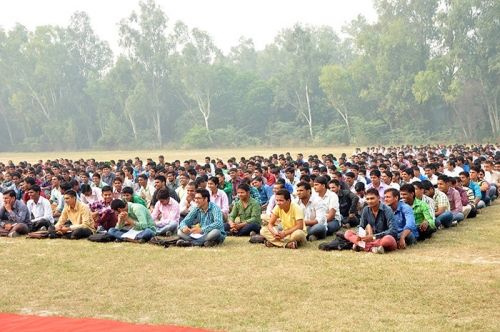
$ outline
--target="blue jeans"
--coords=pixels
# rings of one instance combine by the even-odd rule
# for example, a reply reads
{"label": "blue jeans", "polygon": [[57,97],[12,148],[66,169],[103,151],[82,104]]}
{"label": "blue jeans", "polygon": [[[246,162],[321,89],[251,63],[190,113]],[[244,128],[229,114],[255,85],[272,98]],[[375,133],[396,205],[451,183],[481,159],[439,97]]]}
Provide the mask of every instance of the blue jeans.
{"label": "blue jeans", "polygon": [[307,227],[307,236],[309,239],[309,236],[313,235],[318,239],[323,239],[326,237],[327,231],[327,227],[324,226],[326,225],[319,224],[315,224],[315,225]]}
{"label": "blue jeans", "polygon": [[450,227],[453,220],[454,220],[453,215],[451,212],[452,211],[448,211],[444,212],[438,216],[437,216],[435,221],[436,227],[440,227],[438,226],[442,225],[446,228]]}
{"label": "blue jeans", "polygon": [[213,241],[218,243],[219,244],[223,243],[224,239],[224,237],[221,232],[220,230],[216,229],[211,230],[210,232],[197,239],[192,238],[189,234],[184,233],[179,229],[177,233],[179,237],[183,240],[191,242],[193,245],[198,246],[203,246],[206,241]]}
{"label": "blue jeans", "polygon": [[459,222],[465,219],[464,214],[462,212],[458,212],[458,213],[453,214],[453,221],[455,221]]}
{"label": "blue jeans", "polygon": [[166,225],[160,228],[157,228],[156,234],[159,235],[165,235],[167,231],[168,232],[171,232],[175,234],[175,233],[177,229],[177,222],[171,222]]}
{"label": "blue jeans", "polygon": [[[409,232],[411,233],[407,235],[405,239],[405,242],[407,246],[413,245],[417,243],[417,240],[412,232]],[[398,239],[397,237],[398,242],[400,239],[400,235],[402,234],[398,234]]]}
{"label": "blue jeans", "polygon": [[496,184],[490,184],[489,192],[488,195],[492,201],[496,199],[497,197],[497,189]]}
{"label": "blue jeans", "polygon": [[[137,234],[137,235],[134,240],[140,240],[149,241],[156,234],[150,229],[146,229]],[[122,235],[129,231],[125,229],[123,229],[112,228],[108,230],[108,234],[118,240],[122,240]]]}
{"label": "blue jeans", "polygon": [[337,232],[341,227],[340,222],[337,220],[335,219],[330,222],[327,223],[327,236],[330,236]]}

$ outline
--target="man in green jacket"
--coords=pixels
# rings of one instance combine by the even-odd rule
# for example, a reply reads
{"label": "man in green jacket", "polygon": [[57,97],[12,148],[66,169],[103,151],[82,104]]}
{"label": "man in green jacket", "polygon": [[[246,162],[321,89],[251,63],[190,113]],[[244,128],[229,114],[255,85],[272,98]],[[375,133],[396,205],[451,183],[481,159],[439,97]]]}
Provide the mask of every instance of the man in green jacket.
{"label": "man in green jacket", "polygon": [[239,200],[236,201],[229,216],[229,221],[225,225],[226,232],[236,236],[245,236],[258,234],[260,232],[261,224],[261,210],[260,203],[255,199],[250,196],[250,185],[243,183],[238,186],[237,193]]}
{"label": "man in green jacket", "polygon": [[155,235],[156,231],[155,224],[150,212],[146,207],[140,204],[128,202],[118,199],[116,199],[111,202],[111,208],[118,214],[118,221],[115,227],[108,230],[108,234],[118,240],[122,240],[146,242],[150,240]]}
{"label": "man in green jacket", "polygon": [[401,197],[405,203],[412,207],[415,218],[415,222],[419,232],[418,240],[421,241],[431,237],[434,232],[436,231],[436,227],[433,215],[428,205],[424,202],[415,197],[415,187],[411,184],[405,184],[401,186],[400,191]]}

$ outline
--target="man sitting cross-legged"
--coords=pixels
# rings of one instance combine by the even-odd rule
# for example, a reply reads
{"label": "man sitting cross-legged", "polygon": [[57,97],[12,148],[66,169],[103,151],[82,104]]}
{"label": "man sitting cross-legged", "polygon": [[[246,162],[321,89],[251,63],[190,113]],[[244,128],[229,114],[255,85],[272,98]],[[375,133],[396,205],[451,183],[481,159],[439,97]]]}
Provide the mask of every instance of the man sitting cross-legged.
{"label": "man sitting cross-legged", "polygon": [[418,231],[415,223],[415,219],[412,208],[401,200],[399,191],[393,188],[390,188],[385,190],[384,200],[385,198],[385,204],[391,208],[394,214],[394,222],[397,232],[398,249],[404,249],[410,245],[416,244],[418,236]]}
{"label": "man sitting cross-legged", "polygon": [[[150,240],[156,233],[156,230],[154,222],[150,212],[146,207],[140,204],[128,202],[118,199],[116,199],[111,202],[111,208],[118,214],[118,221],[116,226],[108,230],[108,234],[118,240],[146,242]],[[122,236],[130,230],[139,231],[131,238]]]}
{"label": "man sitting cross-legged", "polygon": [[[220,208],[210,201],[210,194],[208,190],[199,188],[196,191],[194,198],[196,205],[181,222],[179,226],[178,234],[181,239],[177,242],[177,246],[193,246],[191,245],[211,247],[223,243],[226,236],[224,228],[222,212]],[[199,226],[195,226],[195,222],[199,222]]]}
{"label": "man sitting cross-legged", "polygon": [[54,220],[52,213],[51,205],[49,200],[44,197],[40,196],[41,188],[37,185],[32,185],[28,192],[30,198],[27,203],[28,211],[29,209],[32,225],[31,230],[36,231],[43,227],[47,230],[53,226]]}
{"label": "man sitting cross-legged", "polygon": [[358,206],[359,202],[359,197],[354,193],[349,190],[342,190],[339,181],[334,179],[329,182],[330,191],[336,193],[339,199],[339,211],[342,217],[341,226],[346,228],[353,227],[359,225]]}
{"label": "man sitting cross-legged", "polygon": [[360,228],[364,229],[365,234],[361,236],[350,230],[345,232],[344,237],[353,244],[353,249],[357,251],[359,250],[370,251],[374,253],[383,253],[387,251],[397,250],[397,245],[396,241],[397,231],[394,222],[394,215],[391,208],[382,203],[379,196],[379,191],[373,187],[367,190],[365,195],[367,204],[361,213]]}
{"label": "man sitting cross-legged", "polygon": [[225,224],[225,231],[237,236],[245,236],[258,234],[261,227],[261,208],[259,202],[250,196],[250,188],[248,184],[244,183],[239,185],[237,191],[238,199],[235,203],[229,216],[229,220],[227,224]]}
{"label": "man sitting cross-legged", "polygon": [[170,236],[176,233],[180,217],[180,213],[179,204],[175,199],[170,198],[169,190],[167,188],[159,190],[157,197],[158,197],[158,201],[155,205],[152,213],[151,213],[156,225],[158,235]]}
{"label": "man sitting cross-legged", "polygon": [[326,218],[327,208],[326,204],[316,196],[312,196],[311,184],[304,182],[298,182],[296,191],[298,199],[297,202],[304,212],[304,222],[307,228],[307,239],[310,241],[315,241],[319,239],[323,239],[326,237],[327,229],[327,222]]}
{"label": "man sitting cross-legged", "polygon": [[117,215],[111,207],[111,203],[113,199],[113,194],[111,186],[104,186],[102,189],[102,199],[89,205],[94,225],[97,231],[106,231],[116,226],[117,221]]}
{"label": "man sitting cross-legged", "polygon": [[[272,211],[272,213],[268,225],[261,228],[260,234],[266,239],[264,243],[268,247],[272,247],[274,246],[295,249],[306,242],[306,235],[304,221],[304,214],[302,209],[298,204],[291,201],[291,196],[289,191],[285,189],[282,189],[275,194],[276,205]],[[281,221],[282,230],[280,232],[277,227],[277,220],[280,219]]]}
{"label": "man sitting cross-legged", "polygon": [[418,240],[421,241],[431,237],[436,230],[434,218],[430,208],[426,203],[419,199],[415,195],[415,187],[410,184],[405,184],[401,186],[400,194],[404,202],[412,207],[414,213],[415,219],[416,224],[418,228],[419,234]]}
{"label": "man sitting cross-legged", "polygon": [[30,214],[27,206],[22,201],[16,199],[16,192],[13,190],[8,190],[3,193],[3,205],[0,209],[0,233],[5,236],[15,237],[26,234],[31,230],[31,223]]}
{"label": "man sitting cross-legged", "polygon": [[64,192],[64,199],[65,205],[60,218],[55,226],[56,232],[66,238],[77,239],[87,238],[95,232],[94,224],[89,207],[85,204],[77,200],[77,193],[73,190],[69,190]]}

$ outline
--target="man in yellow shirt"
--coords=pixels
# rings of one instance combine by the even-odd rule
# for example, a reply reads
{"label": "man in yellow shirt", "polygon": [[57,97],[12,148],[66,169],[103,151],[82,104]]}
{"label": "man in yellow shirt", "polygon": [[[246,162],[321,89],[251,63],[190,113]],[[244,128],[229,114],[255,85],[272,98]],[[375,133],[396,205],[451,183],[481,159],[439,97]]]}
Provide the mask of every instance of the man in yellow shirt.
{"label": "man in yellow shirt", "polygon": [[[285,189],[281,189],[275,194],[276,205],[272,211],[268,225],[261,228],[260,234],[266,239],[264,243],[268,247],[282,247],[292,249],[297,249],[298,247],[306,242],[306,236],[304,220],[304,213],[301,207],[296,203],[291,201],[291,194]],[[280,231],[277,227],[277,221],[279,218],[281,222],[282,230]]]}
{"label": "man in yellow shirt", "polygon": [[87,238],[95,232],[94,224],[89,207],[85,204],[78,201],[76,197],[76,192],[72,190],[67,190],[64,195],[65,206],[57,223],[55,226],[56,232],[66,238],[77,239]]}

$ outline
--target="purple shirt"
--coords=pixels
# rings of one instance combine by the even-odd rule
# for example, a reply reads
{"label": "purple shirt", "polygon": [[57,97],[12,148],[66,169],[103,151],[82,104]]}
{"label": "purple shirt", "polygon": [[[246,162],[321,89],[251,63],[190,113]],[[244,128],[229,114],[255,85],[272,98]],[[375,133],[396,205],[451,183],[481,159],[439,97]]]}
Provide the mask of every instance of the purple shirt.
{"label": "purple shirt", "polygon": [[454,188],[450,187],[447,193],[447,195],[450,205],[450,209],[453,214],[460,213],[463,211],[463,207],[461,198],[460,193],[456,190]]}

